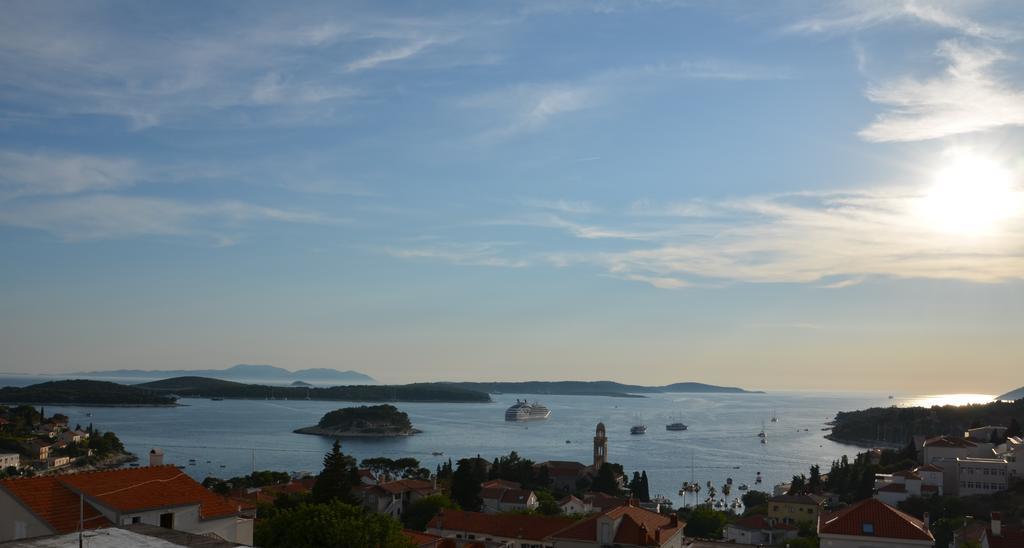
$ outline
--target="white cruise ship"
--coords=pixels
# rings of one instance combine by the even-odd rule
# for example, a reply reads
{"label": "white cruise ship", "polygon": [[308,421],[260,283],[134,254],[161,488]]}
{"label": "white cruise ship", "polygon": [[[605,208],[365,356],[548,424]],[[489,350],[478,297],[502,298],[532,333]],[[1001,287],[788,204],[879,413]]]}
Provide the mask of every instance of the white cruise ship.
{"label": "white cruise ship", "polygon": [[510,407],[506,410],[505,421],[543,420],[548,418],[550,414],[550,410],[545,406],[536,402],[531,403],[525,400],[517,400],[515,404]]}

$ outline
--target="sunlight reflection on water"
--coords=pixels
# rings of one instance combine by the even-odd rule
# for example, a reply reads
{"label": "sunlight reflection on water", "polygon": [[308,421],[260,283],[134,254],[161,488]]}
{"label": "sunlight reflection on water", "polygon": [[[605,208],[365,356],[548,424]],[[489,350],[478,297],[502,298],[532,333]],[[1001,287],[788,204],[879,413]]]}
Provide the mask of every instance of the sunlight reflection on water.
{"label": "sunlight reflection on water", "polygon": [[906,399],[900,405],[906,407],[917,406],[926,407],[952,405],[957,406],[973,404],[987,403],[993,401],[995,395],[987,394],[978,394],[963,393],[959,394],[943,394],[916,396]]}

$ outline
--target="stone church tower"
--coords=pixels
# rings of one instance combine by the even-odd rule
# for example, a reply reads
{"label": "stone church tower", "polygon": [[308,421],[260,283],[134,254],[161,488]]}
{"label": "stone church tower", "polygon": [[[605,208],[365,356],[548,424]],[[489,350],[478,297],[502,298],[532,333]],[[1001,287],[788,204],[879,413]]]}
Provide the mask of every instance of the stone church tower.
{"label": "stone church tower", "polygon": [[599,470],[602,465],[607,462],[607,441],[604,423],[598,423],[594,439],[593,452],[593,466],[595,471]]}

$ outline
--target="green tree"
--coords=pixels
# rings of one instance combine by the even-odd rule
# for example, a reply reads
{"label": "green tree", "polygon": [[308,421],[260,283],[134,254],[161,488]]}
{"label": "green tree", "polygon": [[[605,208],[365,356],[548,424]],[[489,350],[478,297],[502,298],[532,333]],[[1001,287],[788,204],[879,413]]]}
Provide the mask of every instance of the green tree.
{"label": "green tree", "polygon": [[323,460],[324,468],[318,476],[312,490],[312,495],[315,502],[323,503],[335,500],[352,501],[352,490],[358,481],[358,474],[355,464],[355,459],[341,452],[339,440],[335,440],[331,451],[325,455]]}
{"label": "green tree", "polygon": [[684,531],[685,536],[693,538],[721,538],[722,532],[727,520],[726,515],[722,512],[717,511],[710,507],[701,505],[694,509],[686,520]]}
{"label": "green tree", "polygon": [[279,511],[272,517],[258,522],[255,532],[255,545],[271,548],[279,547],[297,548],[329,546],[339,548],[361,548],[365,547],[394,548],[410,548],[414,545],[402,532],[400,523],[387,515],[365,512],[360,508],[335,500],[326,504],[304,504],[294,509]]}
{"label": "green tree", "polygon": [[615,469],[610,463],[604,463],[600,468],[590,487],[594,491],[600,492],[614,496],[621,496],[621,491],[616,474]]}
{"label": "green tree", "polygon": [[784,541],[783,545],[787,548],[819,548],[820,540],[817,536],[812,537],[800,537]]}
{"label": "green tree", "polygon": [[401,516],[404,526],[410,529],[424,531],[430,520],[434,518],[441,509],[453,509],[458,508],[451,499],[444,495],[439,494],[422,498],[410,504],[406,510]]}
{"label": "green tree", "polygon": [[816,464],[810,467],[810,475],[807,484],[808,490],[813,493],[819,493],[821,490],[821,478],[819,465]]}
{"label": "green tree", "polygon": [[792,495],[801,494],[806,490],[806,476],[802,475],[795,475],[793,476],[788,494]]}
{"label": "green tree", "polygon": [[543,515],[559,515],[562,511],[557,501],[549,491],[545,490],[540,490],[535,492],[538,499],[538,505],[537,512]]}
{"label": "green tree", "polygon": [[641,491],[640,500],[645,502],[649,502],[651,498],[648,478],[644,469],[641,474]]}
{"label": "green tree", "polygon": [[462,459],[458,461],[458,466],[452,475],[451,490],[452,499],[463,509],[469,511],[479,511],[482,501],[480,497],[481,483],[486,480],[486,474],[479,458],[475,459]]}
{"label": "green tree", "polygon": [[1020,424],[1016,418],[1012,418],[1005,433],[1006,437],[1021,437],[1024,433],[1021,428]]}

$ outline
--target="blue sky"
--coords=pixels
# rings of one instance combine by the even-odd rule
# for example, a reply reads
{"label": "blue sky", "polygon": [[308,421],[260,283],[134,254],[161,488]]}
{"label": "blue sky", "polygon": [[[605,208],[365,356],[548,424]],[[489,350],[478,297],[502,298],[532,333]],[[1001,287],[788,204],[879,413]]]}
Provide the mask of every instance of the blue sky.
{"label": "blue sky", "polygon": [[206,368],[248,363],[361,370],[387,382],[452,379],[606,379],[649,384],[688,380],[766,388],[995,393],[1024,384],[1019,372],[1024,349],[1024,210],[1021,206],[1024,13],[1012,2],[561,2],[248,4],[26,3],[7,5],[0,31],[0,371],[55,372],[118,368]]}

